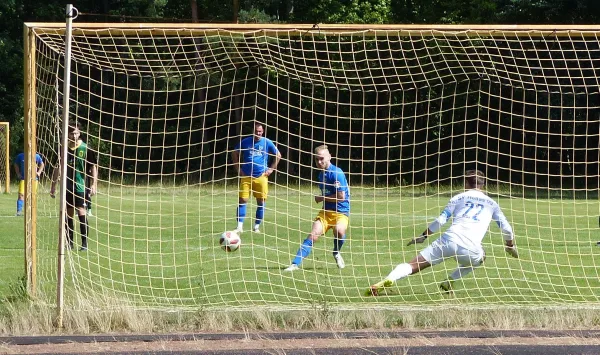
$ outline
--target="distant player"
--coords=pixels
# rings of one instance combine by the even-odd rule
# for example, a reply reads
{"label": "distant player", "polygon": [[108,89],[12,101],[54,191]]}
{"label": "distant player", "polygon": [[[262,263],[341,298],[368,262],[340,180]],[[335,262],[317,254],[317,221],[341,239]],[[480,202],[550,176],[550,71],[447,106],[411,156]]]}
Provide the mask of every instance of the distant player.
{"label": "distant player", "polygon": [[[16,174],[19,181],[19,186],[17,204],[16,216],[22,216],[23,214],[24,201],[25,187],[25,153],[20,153],[15,158],[13,166]],[[40,154],[36,153],[35,160],[36,179],[33,186],[33,194],[35,195],[37,192],[37,186],[39,178],[43,172],[45,165],[42,158]]]}
{"label": "distant player", "polygon": [[[97,164],[96,153],[89,149],[86,144],[80,138],[80,124],[77,122],[69,126],[68,137],[66,191],[66,223],[68,247],[72,249],[74,245],[74,224],[73,219],[75,208],[77,211],[82,242],[80,251],[88,251],[88,246],[87,240],[88,232],[88,227],[85,203],[86,172],[91,171],[91,177],[90,196],[95,195],[97,187]],[[54,170],[50,192],[51,197],[55,196],[56,183],[60,177],[60,163]]]}
{"label": "distant player", "polygon": [[492,219],[496,221],[502,232],[505,243],[505,252],[518,259],[518,254],[513,242],[514,238],[512,229],[498,204],[481,190],[485,184],[485,175],[479,170],[470,170],[465,173],[465,191],[453,197],[437,219],[433,221],[423,233],[408,243],[410,245],[417,243],[423,243],[428,236],[434,233],[452,217],[452,224],[441,237],[433,242],[408,263],[399,264],[385,279],[371,286],[365,294],[377,296],[383,288],[392,286],[395,281],[406,277],[434,265],[441,263],[444,259],[452,257],[457,260],[459,267],[450,275],[449,279],[441,283],[440,287],[443,292],[451,293],[453,282],[469,274],[476,267],[481,265],[486,258],[481,243]]}
{"label": "distant player", "polygon": [[237,211],[237,228],[234,230],[240,235],[243,231],[243,225],[246,215],[246,205],[250,196],[250,191],[252,191],[257,203],[257,208],[255,218],[254,232],[259,232],[260,225],[264,218],[265,205],[268,194],[268,178],[276,168],[281,158],[281,154],[275,145],[270,139],[263,137],[264,133],[263,125],[259,123],[255,123],[254,130],[254,135],[243,139],[236,145],[232,154],[235,169],[239,176],[239,203]]}
{"label": "distant player", "polygon": [[329,229],[333,229],[334,238],[333,255],[336,261],[337,266],[341,269],[345,267],[344,260],[339,252],[345,241],[346,233],[349,223],[350,201],[350,195],[349,186],[345,175],[343,171],[331,163],[331,155],[326,145],[321,145],[315,149],[315,161],[316,165],[321,171],[318,176],[318,185],[322,193],[314,197],[316,203],[323,203],[323,208],[315,219],[313,223],[311,232],[303,242],[291,264],[285,271],[291,271],[298,270],[301,263],[310,253],[313,245],[321,235],[325,234]]}

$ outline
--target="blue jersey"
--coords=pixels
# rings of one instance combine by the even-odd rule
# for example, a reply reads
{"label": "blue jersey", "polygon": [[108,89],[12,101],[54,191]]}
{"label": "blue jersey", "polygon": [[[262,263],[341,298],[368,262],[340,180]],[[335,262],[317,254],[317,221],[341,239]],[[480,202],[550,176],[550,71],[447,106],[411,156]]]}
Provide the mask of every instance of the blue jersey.
{"label": "blue jersey", "polygon": [[328,196],[342,190],[345,194],[345,200],[334,202],[324,202],[324,211],[332,211],[348,215],[350,211],[350,194],[347,180],[342,170],[332,164],[325,170],[319,173],[318,178],[319,183],[318,184],[323,196]]}
{"label": "blue jersey", "polygon": [[236,145],[234,149],[240,152],[241,171],[247,176],[258,177],[263,175],[268,168],[269,155],[277,155],[279,152],[274,143],[270,139],[263,137],[257,142],[254,141],[254,136],[250,136],[241,140],[241,142]]}
{"label": "blue jersey", "polygon": [[[16,156],[14,163],[18,165],[20,173],[19,180],[24,180],[25,170],[25,153],[21,153]],[[37,152],[35,157],[36,161],[36,166],[42,164],[42,159],[41,157]],[[38,179],[36,173],[36,180]]]}

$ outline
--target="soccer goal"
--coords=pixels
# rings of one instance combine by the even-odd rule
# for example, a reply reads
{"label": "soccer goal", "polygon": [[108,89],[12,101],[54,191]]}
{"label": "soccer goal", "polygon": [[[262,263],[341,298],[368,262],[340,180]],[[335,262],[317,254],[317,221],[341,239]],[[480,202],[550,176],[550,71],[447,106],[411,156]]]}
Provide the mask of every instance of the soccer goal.
{"label": "soccer goal", "polygon": [[[479,168],[487,176],[487,193],[499,202],[514,230],[521,259],[510,258],[504,251],[500,231],[493,223],[484,241],[486,263],[455,285],[453,303],[481,307],[599,304],[598,198],[600,137],[599,26],[483,26],[349,25],[103,24],[73,23],[69,118],[82,124],[82,138],[98,155],[99,177],[98,195],[92,197],[88,251],[66,251],[65,296],[71,307],[85,307],[83,300],[109,299],[134,308],[297,307],[323,302],[346,307],[434,307],[446,298],[437,287],[457,265],[453,259],[405,279],[377,297],[364,297],[364,290],[387,275],[395,265],[409,260],[430,242],[406,247],[444,208],[451,195],[463,190],[463,171]],[[50,171],[57,165],[62,130],[65,24],[28,23],[28,81],[32,88],[32,108],[26,118],[36,125],[34,140]],[[254,122],[263,123],[266,137],[274,141],[283,157],[276,172],[269,177],[269,192],[260,233],[251,232],[257,202],[251,194],[240,249],[229,254],[219,247],[219,235],[235,228],[239,181],[230,154],[242,138],[253,134]],[[332,255],[333,239],[330,231],[318,241],[298,271],[284,273],[309,230],[321,206],[313,201],[317,192],[313,148],[326,143],[333,156],[332,162],[346,173],[350,187],[351,212],[347,241],[341,251],[347,266],[339,270]],[[57,279],[57,234],[59,201],[39,193],[36,239],[37,291],[54,296]],[[75,244],[81,243],[75,220]]]}
{"label": "soccer goal", "polygon": [[10,135],[9,126],[8,122],[0,122],[0,185],[4,193],[10,193],[10,154],[9,150],[10,140]]}

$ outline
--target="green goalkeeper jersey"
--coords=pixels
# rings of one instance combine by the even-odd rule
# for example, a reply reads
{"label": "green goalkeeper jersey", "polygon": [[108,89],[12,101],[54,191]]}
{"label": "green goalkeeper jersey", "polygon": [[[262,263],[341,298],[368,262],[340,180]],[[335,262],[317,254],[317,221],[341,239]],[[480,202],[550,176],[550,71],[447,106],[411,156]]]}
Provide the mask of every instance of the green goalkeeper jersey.
{"label": "green goalkeeper jersey", "polygon": [[89,150],[87,145],[84,141],[79,141],[77,146],[74,148],[69,147],[67,155],[67,190],[79,193],[85,193],[85,188],[86,176],[90,167],[96,164],[95,155],[93,151]]}

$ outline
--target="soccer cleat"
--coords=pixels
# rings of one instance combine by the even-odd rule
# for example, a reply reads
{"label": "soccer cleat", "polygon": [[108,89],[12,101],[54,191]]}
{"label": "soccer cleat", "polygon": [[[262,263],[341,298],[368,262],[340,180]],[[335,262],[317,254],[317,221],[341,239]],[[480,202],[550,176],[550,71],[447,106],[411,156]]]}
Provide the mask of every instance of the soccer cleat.
{"label": "soccer cleat", "polygon": [[258,226],[256,226],[253,228],[253,232],[256,233],[260,233],[260,230]]}
{"label": "soccer cleat", "polygon": [[448,280],[444,280],[439,286],[439,287],[443,294],[444,293],[448,295],[452,295],[453,293],[453,289],[452,285],[454,281]]}
{"label": "soccer cleat", "polygon": [[79,251],[87,251],[88,249],[88,248],[84,246],[80,248]]}
{"label": "soccer cleat", "polygon": [[15,216],[19,217],[17,216],[23,216],[24,215],[22,211],[18,211]]}
{"label": "soccer cleat", "polygon": [[368,296],[378,296],[380,291],[381,291],[385,288],[390,287],[395,283],[391,280],[387,279],[385,279],[373,285],[366,291],[365,295]]}
{"label": "soccer cleat", "polygon": [[87,209],[87,215],[89,216],[93,216],[92,211],[90,208],[88,211]]}
{"label": "soccer cleat", "polygon": [[296,271],[294,270],[299,270],[299,266],[295,264],[291,264],[290,266],[285,269],[284,270],[284,271],[289,272]]}
{"label": "soccer cleat", "polygon": [[345,263],[340,253],[338,253],[334,255],[334,257],[336,261],[338,268],[341,269],[345,268]]}
{"label": "soccer cleat", "polygon": [[240,235],[244,232],[243,231],[241,228],[237,228],[232,231],[239,235]]}

